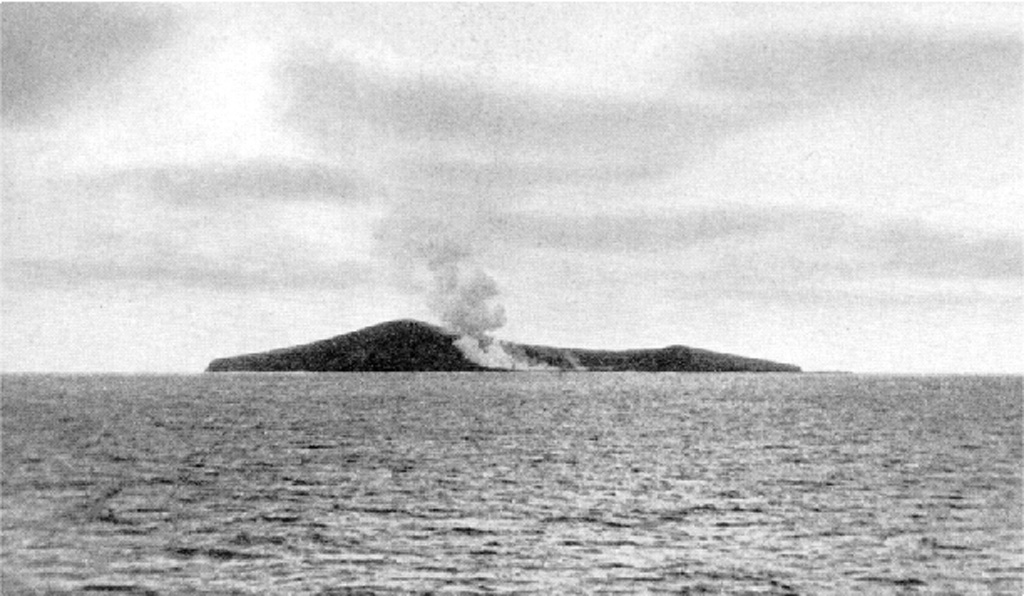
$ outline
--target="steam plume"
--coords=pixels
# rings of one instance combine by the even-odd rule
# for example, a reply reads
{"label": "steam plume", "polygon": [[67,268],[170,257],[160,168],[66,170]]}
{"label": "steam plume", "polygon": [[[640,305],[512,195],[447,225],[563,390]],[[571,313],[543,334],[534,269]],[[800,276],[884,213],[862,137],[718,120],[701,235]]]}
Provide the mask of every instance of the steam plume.
{"label": "steam plume", "polygon": [[430,298],[430,306],[443,323],[459,334],[483,339],[487,333],[503,326],[506,321],[504,307],[495,301],[500,292],[495,281],[480,268],[468,266],[463,255],[450,253],[437,254],[427,263],[434,279],[434,286]]}
{"label": "steam plume", "polygon": [[[454,343],[467,359],[487,368],[526,370],[551,369],[545,364],[532,363],[525,356],[506,349],[506,345],[490,336],[492,332],[502,327],[506,321],[505,309],[499,300],[500,292],[497,282],[473,260],[474,250],[484,227],[464,212],[429,201],[408,203],[392,213],[378,233],[378,238],[387,249],[401,271],[410,272],[420,271],[429,274],[427,297],[428,306],[441,323],[459,335]],[[424,207],[431,209],[429,213],[424,212]],[[444,218],[441,213],[452,213]]]}
{"label": "steam plume", "polygon": [[[533,369],[523,353],[516,357],[489,334],[505,325],[506,317],[498,284],[480,265],[478,260],[494,237],[501,220],[498,216],[512,197],[507,184],[501,182],[501,163],[509,142],[504,125],[492,115],[472,113],[465,118],[481,118],[493,124],[492,130],[474,140],[480,155],[493,154],[494,163],[486,163],[463,158],[448,158],[429,150],[439,147],[424,144],[424,152],[395,161],[397,175],[387,193],[394,200],[393,209],[378,229],[377,237],[406,283],[425,291],[429,308],[441,323],[460,336],[455,343],[467,358],[487,368]],[[429,279],[424,285],[421,275],[425,273]],[[445,152],[453,148],[444,145]]]}
{"label": "steam plume", "polygon": [[469,253],[450,244],[441,243],[442,249],[435,250],[428,260],[428,267],[433,276],[434,285],[430,298],[430,306],[441,321],[461,336],[453,342],[469,360],[488,368],[527,370],[548,369],[547,365],[536,365],[523,358],[518,358],[506,350],[502,342],[489,337],[488,333],[504,326],[506,319],[504,307],[497,301],[500,293],[497,284],[492,277],[469,260]]}

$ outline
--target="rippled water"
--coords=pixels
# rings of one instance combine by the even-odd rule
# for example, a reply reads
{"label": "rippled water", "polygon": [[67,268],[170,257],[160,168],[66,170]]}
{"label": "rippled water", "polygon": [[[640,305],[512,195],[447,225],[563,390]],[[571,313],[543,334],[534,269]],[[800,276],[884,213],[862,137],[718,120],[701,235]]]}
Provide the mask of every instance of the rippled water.
{"label": "rippled water", "polygon": [[503,592],[569,593],[638,592],[782,594],[853,593],[935,593],[1020,594],[1024,589],[1022,510],[1022,381],[1020,377],[905,377],[829,375],[629,374],[375,374],[136,376],[4,376],[2,408],[2,592],[276,593]]}

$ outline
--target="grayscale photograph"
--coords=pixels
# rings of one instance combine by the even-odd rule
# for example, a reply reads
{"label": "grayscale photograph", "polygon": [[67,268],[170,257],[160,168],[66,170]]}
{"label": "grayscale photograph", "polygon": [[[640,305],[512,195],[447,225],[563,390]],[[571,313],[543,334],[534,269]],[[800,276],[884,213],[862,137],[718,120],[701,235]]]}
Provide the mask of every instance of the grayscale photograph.
{"label": "grayscale photograph", "polygon": [[1024,5],[1011,3],[2,3],[2,192],[0,206],[0,590],[4,594],[286,594],[324,596],[394,594],[973,594],[1018,596],[1024,583]]}

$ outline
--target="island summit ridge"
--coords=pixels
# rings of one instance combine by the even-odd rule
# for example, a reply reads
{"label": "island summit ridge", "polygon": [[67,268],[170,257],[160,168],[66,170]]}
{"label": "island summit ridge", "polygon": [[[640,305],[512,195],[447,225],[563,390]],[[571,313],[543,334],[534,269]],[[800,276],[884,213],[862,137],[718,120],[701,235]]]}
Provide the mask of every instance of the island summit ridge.
{"label": "island summit ridge", "polygon": [[316,372],[485,371],[631,371],[654,372],[802,372],[797,366],[676,345],[652,349],[606,350],[567,348],[522,344],[483,337],[477,338],[466,336],[420,321],[404,319],[382,323],[328,339],[301,345],[262,352],[215,359],[207,366],[206,372]]}

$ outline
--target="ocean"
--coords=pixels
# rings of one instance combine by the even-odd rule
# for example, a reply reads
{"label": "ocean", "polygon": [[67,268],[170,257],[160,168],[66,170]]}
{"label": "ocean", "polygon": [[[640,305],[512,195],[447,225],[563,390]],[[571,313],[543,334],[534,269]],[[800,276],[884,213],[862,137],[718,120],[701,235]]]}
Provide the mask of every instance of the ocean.
{"label": "ocean", "polygon": [[64,593],[361,594],[421,593],[1024,594],[1024,533],[1022,525],[1022,380],[1020,376],[882,376],[831,374],[514,373],[232,374],[195,375],[4,375],[2,379],[2,594]]}

